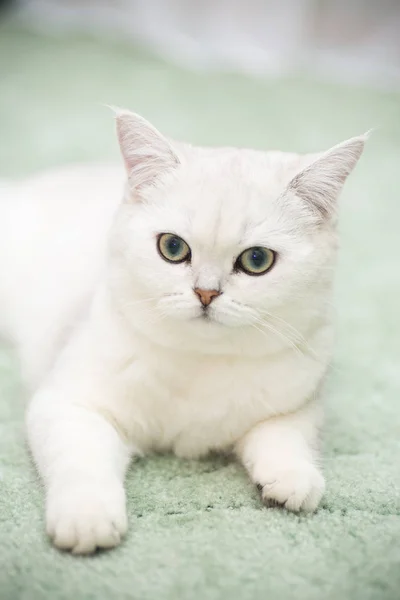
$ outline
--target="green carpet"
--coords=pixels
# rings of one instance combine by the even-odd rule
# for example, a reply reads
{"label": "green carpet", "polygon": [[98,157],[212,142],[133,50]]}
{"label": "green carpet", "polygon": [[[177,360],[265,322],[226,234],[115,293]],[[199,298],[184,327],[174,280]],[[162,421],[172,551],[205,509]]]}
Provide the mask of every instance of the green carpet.
{"label": "green carpet", "polygon": [[327,397],[326,464],[327,494],[317,515],[299,516],[261,507],[258,496],[238,466],[223,459],[189,463],[169,457],[150,458],[134,464],[128,476],[130,532],[124,544],[114,551],[89,558],[73,558],[51,548],[44,535],[42,507],[44,497],[24,445],[22,394],[15,365],[5,350],[0,356],[0,600],[105,600],[110,598],[144,600],[248,600],[270,598],[281,600],[397,600],[400,596],[400,329],[399,309],[400,131],[400,95],[320,84],[303,79],[268,82],[230,75],[187,73],[114,40],[100,42],[83,37],[47,38],[6,23],[0,26],[0,176],[21,176],[39,168],[79,160],[117,157],[111,116],[101,103],[120,104],[141,113],[170,135],[197,143],[218,143],[293,150],[318,150],[373,127],[378,127],[343,197],[341,216],[342,244],[336,290],[337,320],[337,349]]}

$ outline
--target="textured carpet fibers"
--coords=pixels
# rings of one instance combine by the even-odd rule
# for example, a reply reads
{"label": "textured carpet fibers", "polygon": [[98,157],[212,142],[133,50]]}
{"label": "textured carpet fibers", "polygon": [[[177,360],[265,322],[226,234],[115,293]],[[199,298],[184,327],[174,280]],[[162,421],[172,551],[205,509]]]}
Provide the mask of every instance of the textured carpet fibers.
{"label": "textured carpet fibers", "polygon": [[132,599],[138,600],[291,598],[298,600],[394,600],[400,598],[400,398],[399,239],[400,97],[395,94],[317,84],[304,79],[269,82],[230,75],[194,74],[172,67],[120,42],[68,36],[59,39],[29,32],[7,22],[0,25],[0,177],[22,176],[37,169],[71,161],[118,157],[111,116],[100,103],[122,104],[143,114],[168,134],[197,143],[215,143],[304,151],[319,150],[373,127],[378,127],[341,200],[342,244],[336,285],[337,339],[335,358],[326,398],[328,416],[325,440],[326,496],[316,516],[299,516],[261,507],[258,496],[239,466],[223,458],[188,463],[169,457],[148,458],[133,465],[127,479],[130,531],[120,548],[88,558],[75,558],[52,549],[45,537],[43,523],[43,494],[23,442],[23,397],[14,360],[4,349],[0,355],[0,592],[1,600]]}

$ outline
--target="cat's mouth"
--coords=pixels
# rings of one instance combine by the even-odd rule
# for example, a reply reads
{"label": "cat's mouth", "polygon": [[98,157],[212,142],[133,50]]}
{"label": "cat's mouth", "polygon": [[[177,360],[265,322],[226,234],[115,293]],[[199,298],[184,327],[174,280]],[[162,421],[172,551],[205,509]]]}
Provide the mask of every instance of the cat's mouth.
{"label": "cat's mouth", "polygon": [[194,321],[208,323],[217,323],[216,319],[212,316],[210,311],[208,308],[204,308],[190,320]]}
{"label": "cat's mouth", "polygon": [[223,324],[218,317],[218,314],[213,311],[206,308],[201,310],[203,311],[196,316],[191,320],[198,322],[199,323],[213,325],[223,325]]}
{"label": "cat's mouth", "polygon": [[202,312],[194,319],[199,320],[209,322],[213,320],[210,315],[209,311],[207,309],[203,309]]}

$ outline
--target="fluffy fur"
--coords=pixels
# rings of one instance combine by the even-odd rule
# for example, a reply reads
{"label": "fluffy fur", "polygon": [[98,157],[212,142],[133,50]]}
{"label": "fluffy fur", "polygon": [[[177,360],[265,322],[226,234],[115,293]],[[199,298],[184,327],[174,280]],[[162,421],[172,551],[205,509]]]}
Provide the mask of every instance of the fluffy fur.
{"label": "fluffy fur", "polygon": [[[57,547],[83,554],[118,544],[127,529],[123,480],[130,456],[153,451],[172,451],[182,457],[199,457],[213,450],[235,452],[268,504],[280,504],[291,510],[315,510],[323,494],[324,481],[318,466],[318,432],[321,416],[319,389],[330,360],[332,332],[329,307],[337,239],[335,227],[337,196],[363,150],[365,136],[355,137],[322,154],[302,156],[276,152],[265,153],[248,150],[196,148],[168,141],[143,119],[127,111],[117,111],[117,132],[128,176],[124,188],[122,171],[106,166],[68,168],[2,189],[0,201],[0,328],[17,346],[26,383],[33,392],[27,415],[28,438],[34,458],[46,486],[46,520],[48,533]],[[277,252],[276,265],[263,276],[253,277],[232,268],[242,250],[261,245]],[[166,231],[180,236],[191,246],[191,263],[171,264],[162,259],[157,250],[156,236]],[[207,320],[194,287],[223,292],[209,305]]]}

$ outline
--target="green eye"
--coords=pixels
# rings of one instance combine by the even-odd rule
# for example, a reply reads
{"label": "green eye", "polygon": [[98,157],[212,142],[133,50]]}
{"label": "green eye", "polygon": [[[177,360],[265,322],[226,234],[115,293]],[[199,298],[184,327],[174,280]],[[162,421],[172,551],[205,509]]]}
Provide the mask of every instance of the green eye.
{"label": "green eye", "polygon": [[269,249],[261,247],[254,247],[246,250],[237,258],[235,265],[235,269],[240,270],[249,275],[256,276],[262,275],[271,269],[275,261],[275,253]]}
{"label": "green eye", "polygon": [[168,233],[163,233],[158,236],[157,247],[160,254],[166,261],[176,264],[191,260],[191,252],[187,243],[181,237]]}

